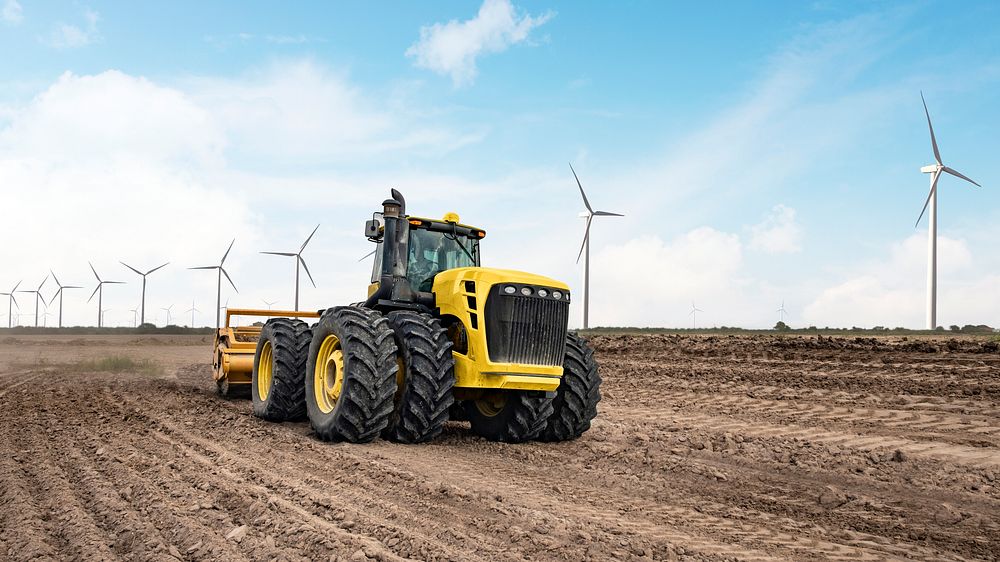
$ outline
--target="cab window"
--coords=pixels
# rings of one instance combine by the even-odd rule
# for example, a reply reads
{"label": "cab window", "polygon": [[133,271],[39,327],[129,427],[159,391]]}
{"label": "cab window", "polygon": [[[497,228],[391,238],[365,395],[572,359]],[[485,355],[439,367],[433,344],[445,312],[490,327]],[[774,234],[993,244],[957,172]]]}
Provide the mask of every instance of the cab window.
{"label": "cab window", "polygon": [[414,228],[410,230],[409,243],[409,252],[407,268],[407,277],[414,290],[428,292],[432,289],[433,278],[436,274],[446,270],[479,265],[478,240],[459,235]]}

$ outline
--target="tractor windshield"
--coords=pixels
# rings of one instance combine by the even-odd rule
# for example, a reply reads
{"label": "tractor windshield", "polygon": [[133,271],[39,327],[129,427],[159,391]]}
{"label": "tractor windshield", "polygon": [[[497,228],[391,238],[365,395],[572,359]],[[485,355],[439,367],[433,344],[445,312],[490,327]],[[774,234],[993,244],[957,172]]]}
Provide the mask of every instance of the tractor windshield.
{"label": "tractor windshield", "polygon": [[424,292],[431,291],[434,276],[443,271],[456,268],[476,266],[480,265],[479,250],[479,241],[460,234],[427,230],[422,228],[411,228],[409,238],[409,254],[407,268],[407,277],[413,289]]}

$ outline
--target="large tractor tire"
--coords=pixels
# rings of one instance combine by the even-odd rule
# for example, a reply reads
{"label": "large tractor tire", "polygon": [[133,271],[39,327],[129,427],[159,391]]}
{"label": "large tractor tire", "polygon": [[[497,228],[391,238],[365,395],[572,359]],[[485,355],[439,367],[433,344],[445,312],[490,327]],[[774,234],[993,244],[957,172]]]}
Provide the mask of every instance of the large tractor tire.
{"label": "large tractor tire", "polygon": [[318,437],[324,440],[360,443],[373,441],[388,425],[396,389],[397,351],[392,329],[385,317],[375,311],[357,307],[336,307],[325,311],[313,329],[306,367],[305,393],[308,418]]}
{"label": "large tractor tire", "polygon": [[564,362],[564,372],[553,403],[553,411],[544,430],[538,438],[543,441],[563,441],[576,439],[590,428],[591,422],[597,415],[597,404],[601,399],[600,388],[601,380],[593,351],[585,340],[574,334],[568,334]]}
{"label": "large tractor tire", "polygon": [[521,443],[538,437],[545,428],[548,418],[553,414],[553,399],[543,393],[526,391],[498,391],[485,392],[480,399],[464,401],[465,412],[473,432],[491,441],[499,441],[511,443]]}
{"label": "large tractor tire", "polygon": [[251,383],[252,410],[255,416],[274,422],[292,421],[304,418],[306,413],[305,398],[305,378],[307,354],[312,337],[308,324],[301,320],[290,318],[276,318],[267,321],[261,331],[255,355]]}
{"label": "large tractor tire", "polygon": [[396,393],[394,399],[394,408],[387,427],[382,433],[383,438],[404,443],[418,443],[428,441],[438,436],[449,417],[449,409],[455,401],[452,392],[455,380],[452,344],[440,322],[428,314],[409,311],[395,311],[388,314],[387,318],[394,332],[397,351]]}

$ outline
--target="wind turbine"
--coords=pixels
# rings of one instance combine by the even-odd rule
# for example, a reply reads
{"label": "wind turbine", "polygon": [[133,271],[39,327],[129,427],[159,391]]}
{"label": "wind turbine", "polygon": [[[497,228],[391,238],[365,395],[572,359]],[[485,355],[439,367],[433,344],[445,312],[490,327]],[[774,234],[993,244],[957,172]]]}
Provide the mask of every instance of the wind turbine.
{"label": "wind turbine", "polygon": [[59,297],[59,304],[58,327],[62,328],[63,296],[64,289],[83,288],[79,286],[73,286],[71,285],[63,286],[51,269],[50,272],[58,288],[58,289],[49,302],[49,307],[55,301],[56,297]]}
{"label": "wind turbine", "polygon": [[52,315],[52,314],[47,311],[47,309],[42,313],[43,319],[43,327],[47,327],[47,318]]}
{"label": "wind turbine", "polygon": [[295,282],[295,311],[299,311],[299,281],[300,275],[299,264],[304,268],[315,289],[316,285],[301,254],[315,233],[318,229],[320,225],[318,224],[296,253],[284,252],[260,252],[265,254],[296,257]]}
{"label": "wind turbine", "polygon": [[191,323],[190,327],[194,329],[195,317],[195,313],[197,312],[201,313],[200,312],[195,306],[195,302],[193,299],[192,303],[192,307],[186,311],[184,312],[187,313],[191,313]]}
{"label": "wind turbine", "polygon": [[928,124],[935,160],[935,164],[924,166],[919,169],[923,173],[931,174],[929,195],[915,224],[916,229],[929,205],[928,256],[926,328],[931,331],[936,328],[937,259],[937,197],[936,186],[943,171],[944,172],[966,181],[978,187],[981,185],[955,170],[943,164],[936,141],[935,135],[925,100],[921,91],[921,96]]}
{"label": "wind turbine", "polygon": [[102,321],[102,326],[103,324],[103,317],[106,316],[106,312],[110,311],[110,309],[104,309],[101,311]]}
{"label": "wind turbine", "polygon": [[777,311],[779,315],[779,321],[783,323],[783,318],[787,311],[785,310],[784,301],[782,301],[780,307]]}
{"label": "wind turbine", "polygon": [[143,273],[131,266],[121,261],[120,263],[142,277],[142,287],[140,313],[140,325],[144,323],[144,311],[146,287],[146,279],[148,275],[169,264],[169,262],[163,264],[148,271]]}
{"label": "wind turbine", "polygon": [[90,302],[95,294],[98,295],[98,328],[103,326],[102,300],[103,298],[103,284],[124,284],[124,282],[114,281],[105,281],[100,278],[92,264],[93,263],[87,262],[99,283],[92,294],[88,299],[88,303]]}
{"label": "wind turbine", "polygon": [[166,322],[165,326],[169,326],[170,324],[172,306],[175,306],[172,304],[167,307],[161,307],[161,311],[162,310],[166,312]]}
{"label": "wind turbine", "polygon": [[216,328],[219,329],[221,325],[220,315],[221,295],[221,279],[224,274],[226,278],[230,283],[234,290],[238,293],[238,290],[230,277],[223,267],[223,265],[235,241],[234,238],[221,259],[219,264],[214,266],[203,266],[188,268],[193,270],[198,269],[206,270],[217,269],[218,271],[217,290],[217,309]]}
{"label": "wind turbine", "polygon": [[8,307],[8,329],[13,328],[13,307],[16,305],[19,311],[19,306],[16,302],[14,295],[22,281],[20,281],[7,293],[0,293],[0,295],[7,296],[9,300]]}
{"label": "wind turbine", "polygon": [[581,218],[586,218],[586,227],[584,239],[577,260],[578,264],[581,256],[585,255],[584,303],[583,304],[583,329],[589,328],[589,301],[590,279],[589,259],[590,255],[590,230],[593,219],[597,216],[614,216],[621,217],[625,215],[604,211],[595,211],[590,204],[580,181],[576,173],[571,164],[569,165],[578,185],[582,198],[587,210],[586,212],[580,214]]}
{"label": "wind turbine", "polygon": [[18,291],[24,293],[33,293],[35,296],[35,319],[34,326],[38,328],[38,316],[39,318],[38,305],[40,299],[44,304],[44,299],[41,295],[41,289],[46,282],[49,276],[46,276],[36,290],[24,290]]}
{"label": "wind turbine", "polygon": [[697,329],[696,321],[698,312],[703,312],[702,310],[697,308],[692,301],[692,307],[689,316],[692,316],[692,329]]}
{"label": "wind turbine", "polygon": [[[272,306],[278,302],[279,301],[268,301],[265,299],[261,299],[266,305],[268,309],[268,312],[270,312],[272,308]],[[270,318],[270,315],[267,317]]]}
{"label": "wind turbine", "polygon": [[137,308],[129,309],[133,314],[133,327],[137,327],[138,311],[138,306]]}

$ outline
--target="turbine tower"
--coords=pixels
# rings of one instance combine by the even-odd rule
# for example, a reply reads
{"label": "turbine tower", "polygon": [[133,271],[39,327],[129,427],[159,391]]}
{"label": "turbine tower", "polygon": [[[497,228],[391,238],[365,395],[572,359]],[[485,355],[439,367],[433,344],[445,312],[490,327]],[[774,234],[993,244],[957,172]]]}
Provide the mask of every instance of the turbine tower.
{"label": "turbine tower", "polygon": [[103,327],[102,298],[103,300],[103,284],[124,284],[124,282],[114,281],[105,281],[100,278],[92,264],[93,263],[87,262],[99,283],[92,294],[88,299],[88,303],[92,300],[95,293],[98,297],[98,328]]}
{"label": "turbine tower", "polygon": [[779,322],[783,322],[783,318],[784,316],[787,312],[785,308],[784,302],[782,299],[781,305],[777,311],[779,315]]}
{"label": "turbine tower", "polygon": [[233,239],[223,256],[218,265],[193,267],[189,268],[193,270],[197,269],[206,270],[218,269],[217,290],[217,308],[216,329],[219,329],[221,325],[220,315],[221,307],[221,279],[224,274],[226,278],[230,283],[234,290],[238,293],[238,291],[235,285],[223,266],[225,261],[233,246],[235,239]]}
{"label": "turbine tower", "polygon": [[7,293],[0,293],[0,295],[7,296],[9,301],[8,306],[8,329],[13,328],[13,307],[16,305],[19,311],[19,306],[16,302],[14,295],[22,281],[20,281]]}
{"label": "turbine tower", "polygon": [[133,314],[133,328],[137,327],[138,311],[138,306],[137,308],[129,309]]}
{"label": "turbine tower", "polygon": [[696,321],[698,312],[703,312],[702,310],[697,308],[692,301],[692,306],[691,310],[689,314],[692,318],[692,329],[697,329]]}
{"label": "turbine tower", "polygon": [[165,327],[170,325],[171,316],[171,312],[173,304],[172,304],[167,307],[163,308],[162,306],[161,309],[162,310],[166,312],[166,322]]}
{"label": "turbine tower", "polygon": [[148,275],[169,264],[169,261],[144,273],[121,261],[120,263],[142,277],[142,286],[140,312],[140,325],[144,323],[145,298],[146,288],[146,279]]}
{"label": "turbine tower", "polygon": [[201,313],[195,306],[195,302],[196,301],[192,300],[192,307],[184,312],[187,313],[191,313],[191,323],[190,327],[194,329],[195,319],[195,312]]}
{"label": "turbine tower", "polygon": [[82,287],[69,285],[63,286],[54,273],[51,269],[50,272],[58,288],[56,292],[50,300],[48,304],[50,307],[57,297],[59,297],[58,327],[62,328],[63,298],[63,293],[65,289],[83,288]]}
{"label": "turbine tower", "polygon": [[929,129],[935,163],[920,168],[920,172],[930,174],[930,188],[928,197],[920,214],[915,224],[916,229],[929,206],[928,255],[926,329],[935,330],[937,323],[936,313],[937,281],[937,199],[936,185],[942,173],[947,173],[970,183],[980,188],[981,185],[955,170],[943,164],[936,141],[935,135],[925,100],[921,91],[921,96]]}
{"label": "turbine tower", "polygon": [[579,263],[581,256],[585,256],[584,266],[585,264],[583,311],[583,329],[589,328],[589,302],[590,280],[590,230],[593,219],[598,216],[611,216],[622,217],[625,215],[604,211],[595,211],[590,204],[580,181],[576,173],[571,164],[570,165],[571,170],[577,183],[584,203],[587,210],[579,215],[586,219],[586,227],[583,242],[576,262]]}
{"label": "turbine tower", "polygon": [[296,261],[295,276],[295,287],[294,308],[295,312],[299,310],[299,285],[300,273],[299,264],[305,271],[315,289],[316,285],[301,254],[315,233],[319,229],[319,223],[301,246],[298,252],[293,253],[289,252],[260,252],[265,254],[295,257]]}
{"label": "turbine tower", "polygon": [[27,293],[31,293],[35,295],[35,319],[34,326],[38,328],[38,321],[39,315],[38,304],[40,299],[44,304],[44,300],[41,296],[41,289],[47,281],[49,276],[46,276],[37,288],[36,290],[21,290],[18,292]]}

